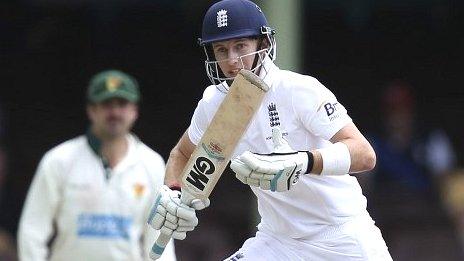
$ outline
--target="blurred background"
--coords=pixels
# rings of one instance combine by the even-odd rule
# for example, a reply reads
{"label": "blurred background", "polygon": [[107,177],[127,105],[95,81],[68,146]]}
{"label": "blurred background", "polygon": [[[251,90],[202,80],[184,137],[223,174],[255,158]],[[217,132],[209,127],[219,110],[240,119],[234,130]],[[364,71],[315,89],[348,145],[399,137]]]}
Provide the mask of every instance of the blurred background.
{"label": "blurred background", "polygon": [[[377,167],[372,173],[358,176],[368,200],[368,208],[383,233],[394,260],[464,260],[464,174],[462,170],[464,143],[464,94],[462,83],[464,5],[462,0],[262,0],[258,2],[277,31],[278,66],[314,76],[334,92],[375,147],[378,157]],[[215,1],[191,0],[1,0],[0,5],[0,260],[15,260],[15,235],[23,202],[38,162],[43,154],[55,145],[85,132],[88,123],[85,112],[85,89],[90,76],[101,70],[112,68],[128,72],[137,78],[142,88],[141,116],[134,133],[166,159],[170,150],[187,127],[193,110],[209,82],[204,71],[204,54],[197,44],[204,12]],[[236,181],[230,173],[225,173],[212,195],[212,206],[200,214],[200,225],[185,241],[176,241],[178,260],[219,260],[228,256],[241,246],[242,242],[256,231],[255,198],[247,187]]]}

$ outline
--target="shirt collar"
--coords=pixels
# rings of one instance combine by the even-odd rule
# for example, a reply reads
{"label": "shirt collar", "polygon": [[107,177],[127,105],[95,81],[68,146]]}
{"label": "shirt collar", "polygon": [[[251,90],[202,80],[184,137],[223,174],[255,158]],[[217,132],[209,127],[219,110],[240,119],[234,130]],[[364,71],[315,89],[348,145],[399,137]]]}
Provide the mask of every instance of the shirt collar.
{"label": "shirt collar", "polygon": [[267,55],[263,62],[262,67],[260,71],[259,77],[271,88],[272,86],[273,81],[274,81],[277,74],[277,72],[279,69],[274,63]]}
{"label": "shirt collar", "polygon": [[[136,163],[137,158],[135,154],[136,149],[139,142],[138,138],[132,134],[126,134],[126,138],[128,142],[128,148],[126,154],[122,160],[118,163],[114,169],[123,169],[127,167]],[[89,129],[86,134],[87,141],[89,146],[94,153],[94,155],[100,158],[105,168],[107,164],[106,160],[101,155],[101,140],[94,135],[90,129]]]}

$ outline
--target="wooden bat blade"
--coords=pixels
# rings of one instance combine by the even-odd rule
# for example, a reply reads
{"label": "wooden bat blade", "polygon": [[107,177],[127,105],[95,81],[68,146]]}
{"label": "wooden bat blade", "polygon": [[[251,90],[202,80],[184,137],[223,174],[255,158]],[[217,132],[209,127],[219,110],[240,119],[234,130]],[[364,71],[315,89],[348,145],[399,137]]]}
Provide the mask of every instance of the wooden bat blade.
{"label": "wooden bat blade", "polygon": [[182,191],[188,192],[194,198],[203,199],[208,197],[219,179],[231,158],[234,151],[239,141],[245,132],[255,113],[260,106],[265,93],[268,91],[269,87],[257,76],[253,72],[245,70],[241,70],[235,78],[233,83],[230,88],[228,93],[219,107],[212,120],[196,148],[192,154],[183,172],[182,185]]}

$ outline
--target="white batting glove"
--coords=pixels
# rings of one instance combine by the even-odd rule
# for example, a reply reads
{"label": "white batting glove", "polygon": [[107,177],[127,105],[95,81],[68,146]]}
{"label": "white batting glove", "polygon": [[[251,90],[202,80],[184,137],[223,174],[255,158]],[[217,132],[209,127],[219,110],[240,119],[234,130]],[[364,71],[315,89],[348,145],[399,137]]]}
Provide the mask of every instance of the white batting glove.
{"label": "white batting glove", "polygon": [[209,199],[204,200],[194,199],[191,203],[191,207],[181,202],[181,192],[176,190],[172,190],[164,184],[156,198],[155,204],[152,209],[148,220],[148,224],[155,229],[160,230],[160,232],[166,235],[171,235],[175,239],[182,240],[186,238],[186,232],[191,231],[198,225],[198,219],[195,211],[203,209],[209,206],[210,202]]}
{"label": "white batting glove", "polygon": [[272,128],[272,137],[274,145],[274,151],[270,154],[258,154],[247,151],[232,160],[230,167],[236,173],[236,177],[243,183],[252,186],[259,187],[264,190],[268,190],[281,192],[290,190],[292,186],[296,184],[301,173],[305,173],[307,170],[309,158],[308,152],[298,152],[292,149],[283,138],[279,128]]}

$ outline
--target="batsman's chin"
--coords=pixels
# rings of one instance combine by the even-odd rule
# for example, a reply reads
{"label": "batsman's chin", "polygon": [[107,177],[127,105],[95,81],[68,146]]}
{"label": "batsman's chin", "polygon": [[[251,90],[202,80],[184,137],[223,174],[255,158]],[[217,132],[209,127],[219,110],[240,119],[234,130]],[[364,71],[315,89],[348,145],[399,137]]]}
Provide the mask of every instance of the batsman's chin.
{"label": "batsman's chin", "polygon": [[225,76],[228,78],[234,78],[238,75],[239,71],[243,68],[238,68],[236,69],[230,70],[225,73]]}
{"label": "batsman's chin", "polygon": [[226,78],[231,79],[235,78],[238,74],[238,72],[236,73],[227,73],[225,74]]}

